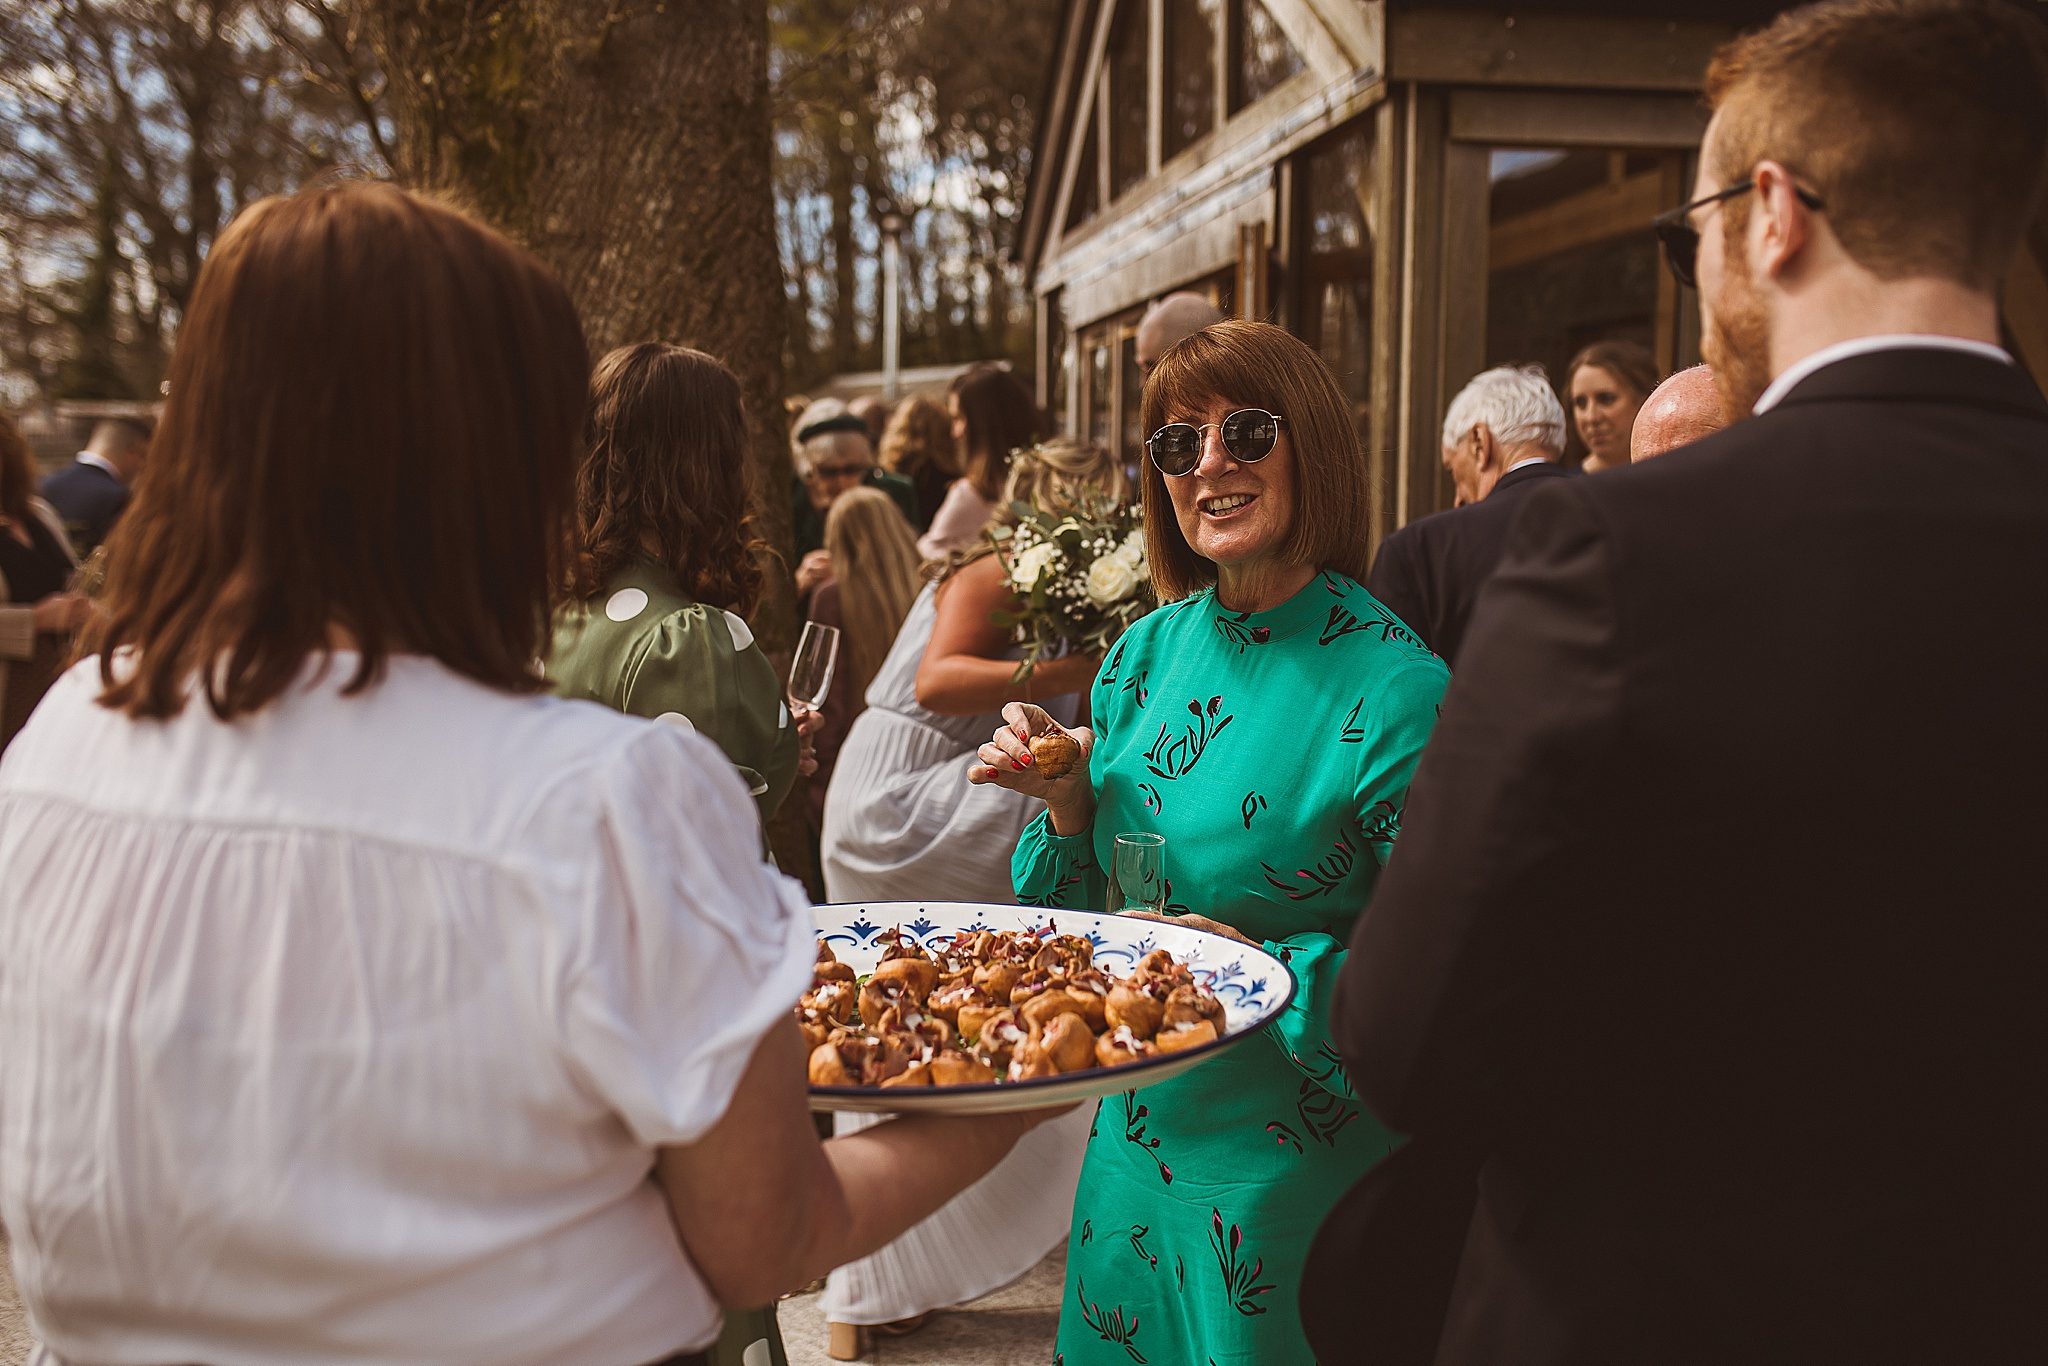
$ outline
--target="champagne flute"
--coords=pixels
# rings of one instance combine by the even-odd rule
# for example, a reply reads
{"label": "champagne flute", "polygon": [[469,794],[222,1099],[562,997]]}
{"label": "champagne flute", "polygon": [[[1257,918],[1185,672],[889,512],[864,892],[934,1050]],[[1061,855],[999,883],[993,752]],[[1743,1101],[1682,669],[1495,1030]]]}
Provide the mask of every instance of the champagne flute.
{"label": "champagne flute", "polygon": [[1135,911],[1164,912],[1166,897],[1164,870],[1164,837],[1155,833],[1119,833],[1114,840],[1108,911],[1113,914]]}
{"label": "champagne flute", "polygon": [[805,622],[790,669],[789,686],[792,698],[808,710],[818,710],[827,695],[839,652],[841,633],[838,628],[816,622]]}

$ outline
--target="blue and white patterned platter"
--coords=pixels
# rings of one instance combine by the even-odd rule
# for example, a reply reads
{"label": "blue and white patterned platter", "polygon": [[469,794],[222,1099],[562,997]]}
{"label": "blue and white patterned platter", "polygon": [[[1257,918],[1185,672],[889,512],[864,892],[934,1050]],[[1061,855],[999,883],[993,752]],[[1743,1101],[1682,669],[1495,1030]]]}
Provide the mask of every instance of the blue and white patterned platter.
{"label": "blue and white patterned platter", "polygon": [[1294,996],[1295,980],[1288,966],[1263,950],[1188,927],[1093,913],[995,904],[904,901],[835,904],[813,907],[818,933],[838,958],[863,976],[877,965],[891,929],[899,928],[929,950],[948,945],[960,932],[1053,930],[1085,937],[1095,946],[1095,963],[1114,978],[1128,974],[1145,954],[1163,947],[1214,991],[1225,1009],[1225,1030],[1216,1042],[1118,1067],[1024,1081],[944,1087],[884,1088],[859,1086],[811,1086],[813,1110],[910,1113],[994,1113],[1057,1106],[1151,1085],[1186,1071],[1238,1045],[1278,1017]]}

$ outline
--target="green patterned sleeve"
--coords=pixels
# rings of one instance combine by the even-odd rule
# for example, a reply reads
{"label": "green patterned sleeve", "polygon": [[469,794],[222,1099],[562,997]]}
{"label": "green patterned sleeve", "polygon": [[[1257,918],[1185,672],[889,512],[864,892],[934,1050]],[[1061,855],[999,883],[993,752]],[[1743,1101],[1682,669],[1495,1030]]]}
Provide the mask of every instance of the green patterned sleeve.
{"label": "green patterned sleeve", "polygon": [[776,672],[749,634],[742,646],[722,611],[695,604],[667,616],[644,633],[626,662],[621,709],[631,714],[695,729],[716,744],[739,771],[766,818],[774,812],[794,782],[800,740],[789,716]]}
{"label": "green patterned sleeve", "polygon": [[[1392,673],[1360,717],[1366,726],[1356,795],[1359,826],[1376,862],[1384,866],[1398,830],[1408,785],[1430,733],[1450,674],[1438,659],[1413,660]],[[1323,1090],[1348,1102],[1356,1097],[1331,1033],[1332,994],[1349,952],[1344,942],[1324,932],[1310,932],[1263,944],[1266,951],[1286,961],[1297,979],[1297,995],[1267,1034],[1297,1068]]]}
{"label": "green patterned sleeve", "polygon": [[1409,662],[1390,675],[1367,714],[1369,718],[1361,755],[1356,798],[1359,823],[1376,862],[1384,868],[1398,834],[1406,803],[1409,784],[1434,727],[1450,677],[1448,668],[1434,656]]}
{"label": "green patterned sleeve", "polygon": [[[1026,826],[1013,857],[1013,887],[1020,904],[1072,910],[1106,910],[1108,885],[1094,846],[1093,826],[1072,836],[1060,836],[1053,830],[1048,812],[1042,811]],[[1100,756],[1106,752],[1105,740],[1114,721],[1115,681],[1125,647],[1121,642],[1111,652],[1091,687],[1090,717],[1094,720],[1095,746],[1091,752],[1089,780],[1099,798],[1101,788]]]}
{"label": "green patterned sleeve", "polygon": [[1296,977],[1296,995],[1265,1034],[1298,1070],[1328,1093],[1348,1101],[1356,1098],[1329,1031],[1331,996],[1348,951],[1342,942],[1325,933],[1308,932],[1261,944],[1264,950],[1285,962]]}

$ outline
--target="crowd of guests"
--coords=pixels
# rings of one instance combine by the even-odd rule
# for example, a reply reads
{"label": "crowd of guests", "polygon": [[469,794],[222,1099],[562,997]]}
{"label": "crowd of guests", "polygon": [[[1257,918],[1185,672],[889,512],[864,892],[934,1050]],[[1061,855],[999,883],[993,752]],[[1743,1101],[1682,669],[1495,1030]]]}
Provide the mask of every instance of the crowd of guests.
{"label": "crowd of guests", "polygon": [[[389,186],[332,184],[256,204],[223,233],[197,279],[155,430],[110,428],[39,489],[19,436],[0,429],[0,690],[41,700],[0,762],[0,1218],[48,1362],[778,1362],[775,1297],[823,1275],[835,1357],[1005,1283],[1066,1242],[1059,1362],[1631,1363],[2029,1361],[2048,1352],[2032,1303],[2044,1266],[2024,1068],[2042,970],[2027,838],[2047,820],[2048,404],[1999,345],[1998,290],[2048,184],[2048,57],[2033,22],[1984,0],[1835,0],[1789,13],[1716,57],[1694,199],[1661,222],[1670,269],[1700,292],[1705,365],[1667,376],[1625,342],[1588,346],[1560,378],[1511,364],[1475,376],[1445,411],[1441,457],[1458,506],[1367,544],[1374,502],[1352,412],[1316,351],[1284,330],[1174,295],[1141,325],[1143,458],[1052,434],[1013,375],[976,365],[937,398],[792,404],[794,576],[804,614],[843,641],[825,701],[791,696],[749,624],[768,573],[739,382],[711,353],[652,341],[591,360],[569,297],[540,262],[460,212]],[[810,899],[767,858],[764,831],[808,776],[826,896],[1100,907],[1117,834],[1166,836],[1168,916],[1280,956],[1298,989],[1262,1040],[1096,1108],[812,1123],[791,1006],[813,970]],[[1050,658],[1019,683],[994,530],[1105,496],[1140,501],[1158,606],[1101,657]],[[1069,733],[1084,762],[1047,778],[1030,740]],[[79,593],[78,555],[103,540],[104,587]],[[256,344],[321,317],[321,348]]]}

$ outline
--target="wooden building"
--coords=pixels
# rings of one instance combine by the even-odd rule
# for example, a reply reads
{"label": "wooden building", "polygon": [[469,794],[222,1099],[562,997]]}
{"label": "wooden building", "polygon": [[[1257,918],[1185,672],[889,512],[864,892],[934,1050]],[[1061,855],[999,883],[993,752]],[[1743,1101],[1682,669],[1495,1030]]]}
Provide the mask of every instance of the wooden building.
{"label": "wooden building", "polygon": [[[1490,0],[1065,0],[1061,42],[1050,77],[1019,254],[1037,296],[1040,400],[1068,426],[1135,454],[1140,441],[1134,327],[1148,302],[1180,288],[1205,292],[1230,314],[1278,321],[1320,349],[1353,401],[1381,495],[1371,537],[1450,503],[1438,435],[1447,401],[1479,369],[1509,361],[1540,361],[1558,381],[1571,354],[1596,339],[1629,338],[1650,347],[1665,371],[1697,360],[1697,306],[1664,269],[1648,223],[1689,196],[1705,114],[1698,87],[1714,47],[1785,6],[1732,0]],[[2031,253],[2008,299],[2013,344],[2038,377],[2048,371],[2048,284]]]}

